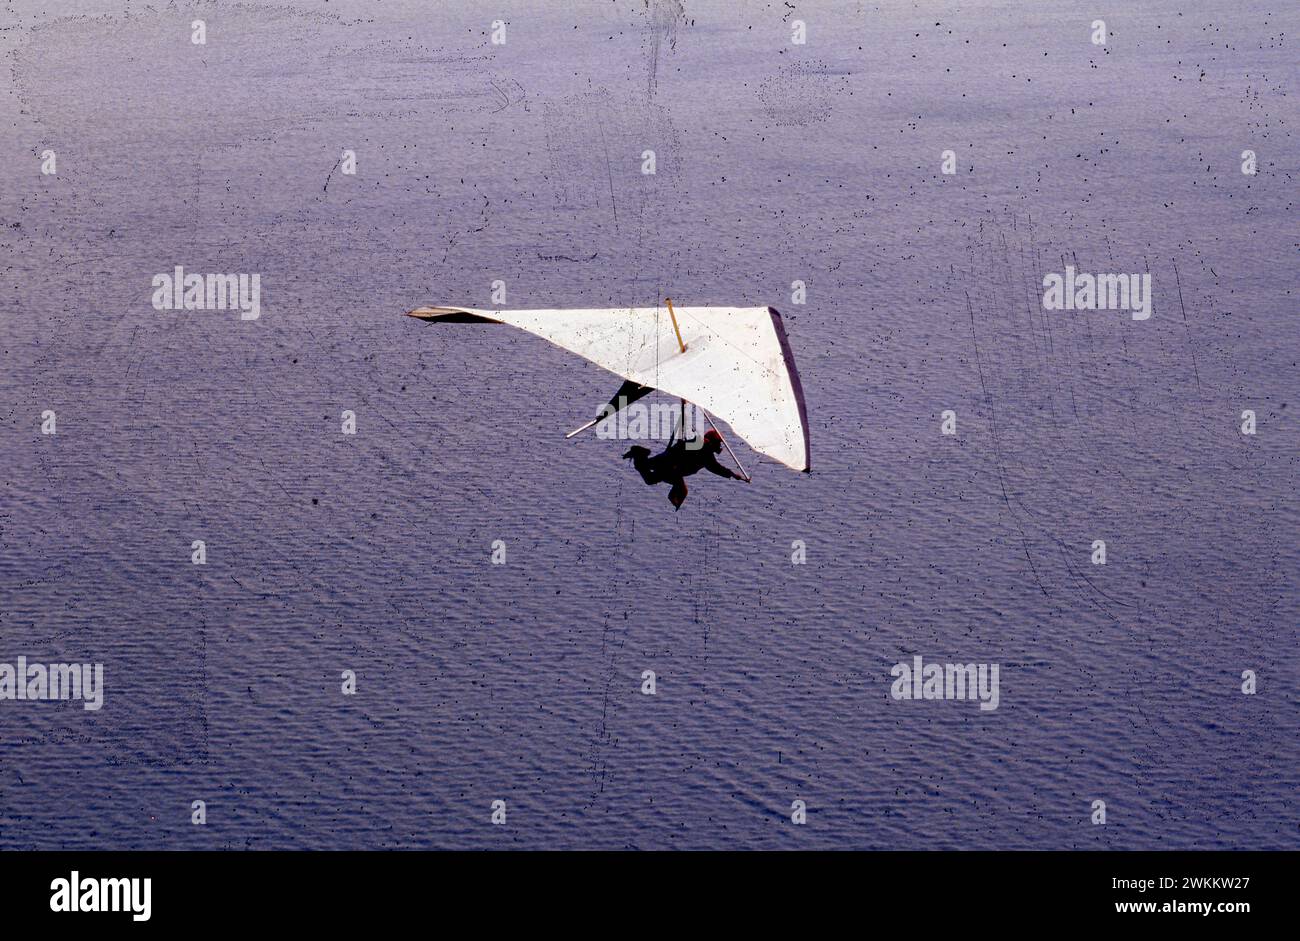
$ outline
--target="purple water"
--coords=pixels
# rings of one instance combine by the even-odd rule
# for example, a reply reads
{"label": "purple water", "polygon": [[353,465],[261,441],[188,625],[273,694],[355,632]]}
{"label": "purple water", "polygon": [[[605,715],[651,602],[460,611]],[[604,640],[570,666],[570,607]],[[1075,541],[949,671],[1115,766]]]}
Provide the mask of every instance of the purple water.
{"label": "purple water", "polygon": [[[1132,2],[1102,13],[1071,3],[451,3],[128,4],[8,2],[0,13],[0,419],[0,661],[103,662],[105,704],[0,701],[0,848],[1297,848],[1297,706],[1297,7],[1275,2]],[[680,514],[621,461],[622,442],[565,438],[616,389],[618,378],[517,330],[419,324],[401,313],[422,303],[489,307],[492,281],[505,281],[510,308],[767,303],[781,310],[808,397],[813,473],[800,476],[739,448],[754,484],[696,478]],[[153,309],[150,279],[179,265],[196,272],[260,272],[262,315]],[[1042,309],[1042,277],[1065,269],[1151,274],[1154,315]],[[890,668],[914,658],[1000,664],[1000,705],[893,699]],[[341,150],[357,152],[356,176],[339,172]],[[358,434],[340,434],[341,411],[356,412]],[[342,671],[356,671],[357,695],[341,695]],[[207,45],[190,42],[193,19],[205,19]],[[191,824],[192,801],[206,801],[207,824]]]}

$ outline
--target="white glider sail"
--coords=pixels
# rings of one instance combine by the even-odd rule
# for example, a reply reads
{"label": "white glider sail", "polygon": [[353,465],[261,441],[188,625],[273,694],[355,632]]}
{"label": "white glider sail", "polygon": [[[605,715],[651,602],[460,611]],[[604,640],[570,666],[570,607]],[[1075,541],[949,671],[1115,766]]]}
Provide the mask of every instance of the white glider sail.
{"label": "white glider sail", "polygon": [[725,421],[751,448],[799,471],[809,471],[808,423],[803,393],[779,312],[769,307],[674,307],[675,321],[686,349],[682,351],[668,307],[534,310],[485,310],[455,307],[426,307],[410,311],[408,315],[429,322],[500,323],[520,328],[582,357],[624,378],[626,388],[646,387],[693,403]]}

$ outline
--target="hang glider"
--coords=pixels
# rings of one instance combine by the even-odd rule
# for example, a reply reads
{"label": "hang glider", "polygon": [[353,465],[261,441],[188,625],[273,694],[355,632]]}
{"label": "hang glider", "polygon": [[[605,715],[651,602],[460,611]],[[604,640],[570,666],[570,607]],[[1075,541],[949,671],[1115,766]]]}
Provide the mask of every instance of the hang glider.
{"label": "hang glider", "polygon": [[408,312],[408,316],[434,323],[501,323],[525,330],[621,376],[626,382],[596,421],[609,417],[616,409],[655,390],[689,402],[725,421],[752,449],[798,471],[810,470],[808,422],[803,392],[780,314],[772,307],[673,307],[670,300],[667,307],[531,310],[487,310],[457,307],[423,307]]}

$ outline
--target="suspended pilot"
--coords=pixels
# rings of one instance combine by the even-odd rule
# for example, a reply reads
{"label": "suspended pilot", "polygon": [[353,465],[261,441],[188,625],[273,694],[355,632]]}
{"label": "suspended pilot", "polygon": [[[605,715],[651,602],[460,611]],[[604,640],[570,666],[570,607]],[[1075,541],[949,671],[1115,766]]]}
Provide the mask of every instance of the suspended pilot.
{"label": "suspended pilot", "polygon": [[741,480],[745,478],[719,463],[715,456],[722,450],[723,442],[719,432],[712,429],[705,433],[702,443],[696,437],[671,444],[661,453],[652,457],[650,451],[642,446],[633,446],[622,456],[630,460],[647,485],[670,482],[669,501],[679,510],[689,493],[684,478],[705,469],[720,477]]}

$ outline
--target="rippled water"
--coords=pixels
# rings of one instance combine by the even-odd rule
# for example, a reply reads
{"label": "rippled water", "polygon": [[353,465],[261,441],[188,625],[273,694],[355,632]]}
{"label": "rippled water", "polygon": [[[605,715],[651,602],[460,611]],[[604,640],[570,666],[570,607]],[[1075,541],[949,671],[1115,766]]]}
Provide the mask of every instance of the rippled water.
{"label": "rippled water", "polygon": [[[0,658],[105,663],[105,707],[0,701],[0,847],[1291,848],[1297,847],[1296,134],[1295,7],[1258,3],[1133,3],[1109,16],[1106,47],[1089,42],[1093,14],[1068,3],[885,4],[641,3],[369,4],[195,5],[193,13],[86,2],[58,11],[18,1],[1,12],[0,319]],[[619,442],[563,439],[618,386],[613,376],[520,332],[419,324],[400,313],[424,302],[486,306],[497,278],[517,308],[679,303],[778,306],[783,312],[809,401],[814,474],[796,475],[741,450],[755,483],[699,480],[681,514],[621,462]],[[1040,280],[1068,264],[1087,272],[1151,272],[1155,316],[1042,310]],[[153,310],[150,280],[178,263],[195,272],[261,272],[263,316]],[[1000,707],[890,699],[890,667],[913,659],[1000,664]],[[342,148],[358,153],[356,176],[337,170]],[[202,16],[209,42],[190,44],[190,19]],[[1257,435],[1238,432],[1243,408],[1257,412]],[[938,434],[943,410],[957,412],[958,434]],[[341,671],[356,671],[358,695],[341,696]],[[489,42],[494,17],[508,21],[505,46]],[[207,802],[207,826],[190,824],[191,801]],[[1090,564],[1092,540],[1107,541],[1107,565]],[[791,281],[807,282],[808,304],[790,304]],[[1257,152],[1258,175],[1240,173],[1242,150]],[[342,410],[356,412],[359,434],[340,434]],[[807,802],[808,825],[789,822],[792,801]],[[44,410],[57,412],[57,435],[38,433]],[[57,175],[39,173],[43,150],[57,152]],[[807,45],[789,43],[795,18],[808,24]],[[207,566],[190,564],[192,541],[206,542]],[[1257,671],[1258,693],[1241,694],[1242,671]],[[507,825],[489,823],[496,799],[507,801]],[[644,670],[656,672],[658,695],[640,694]]]}

